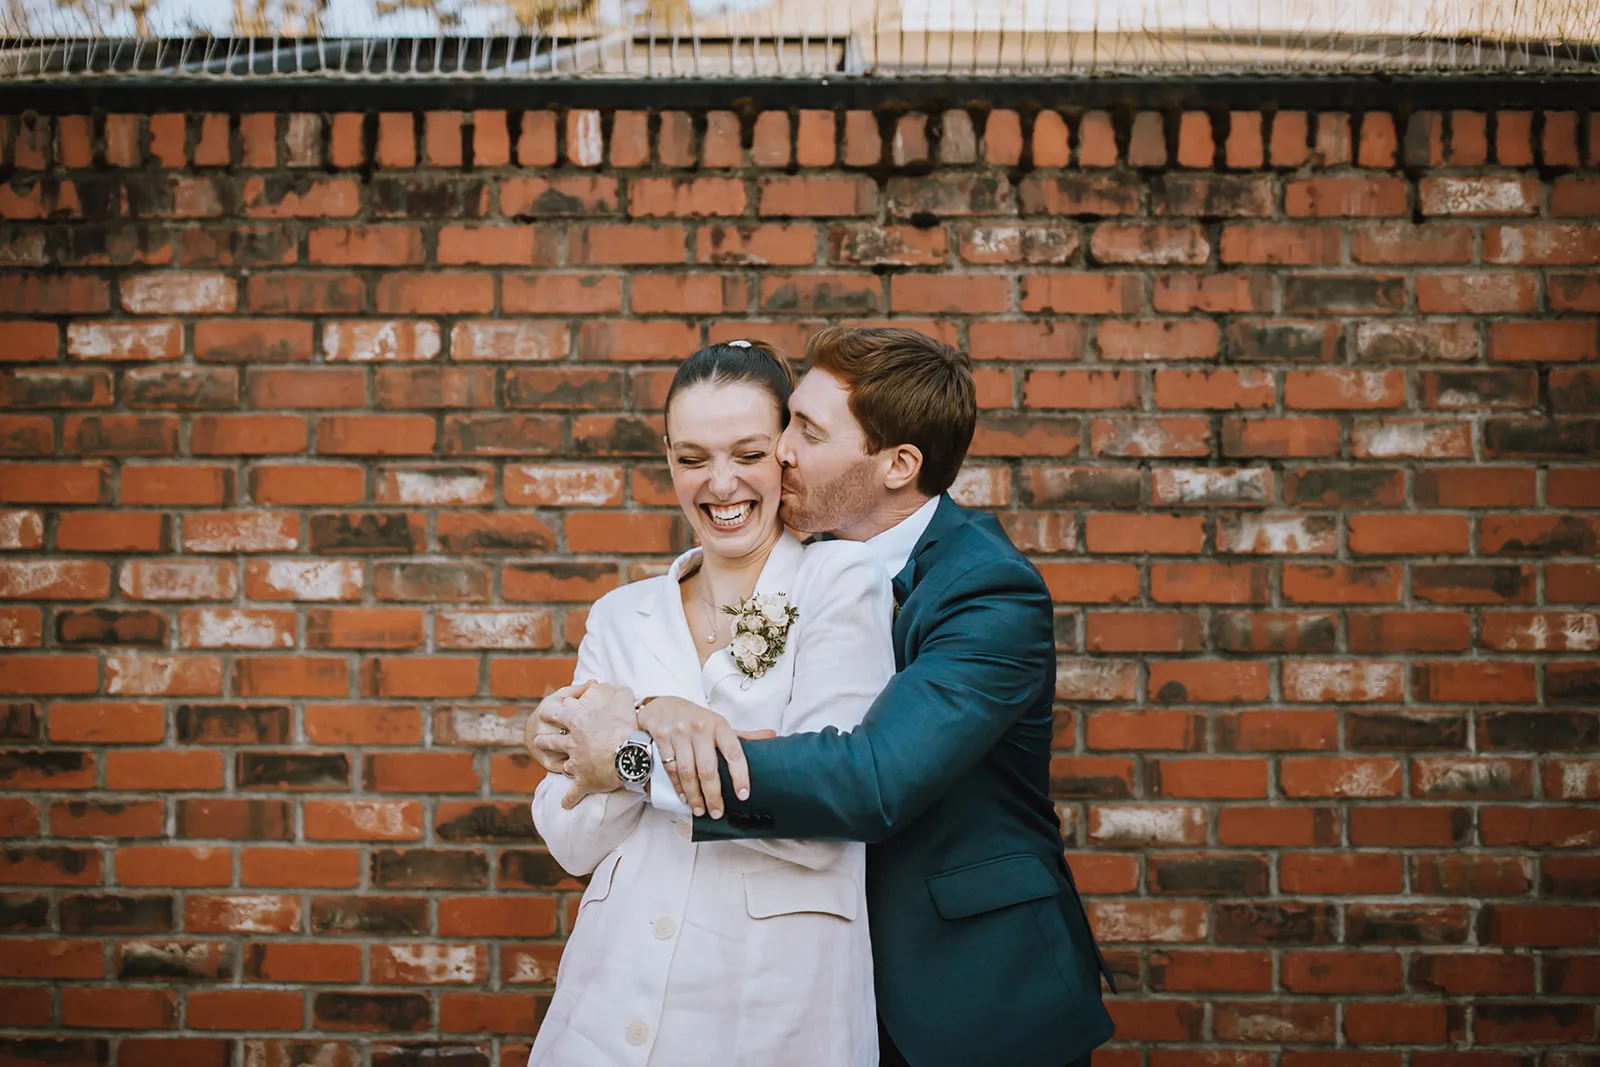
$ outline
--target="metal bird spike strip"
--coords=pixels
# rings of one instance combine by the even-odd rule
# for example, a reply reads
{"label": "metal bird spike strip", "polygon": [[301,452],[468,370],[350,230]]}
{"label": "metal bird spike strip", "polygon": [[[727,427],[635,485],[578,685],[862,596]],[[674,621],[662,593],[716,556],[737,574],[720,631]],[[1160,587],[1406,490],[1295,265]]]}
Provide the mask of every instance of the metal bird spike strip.
{"label": "metal bird spike strip", "polygon": [[682,0],[0,0],[0,79],[74,79],[129,76],[210,79],[321,77],[462,79],[683,78],[793,79],[988,76],[1017,78],[1110,75],[1413,73],[1600,73],[1600,0]]}

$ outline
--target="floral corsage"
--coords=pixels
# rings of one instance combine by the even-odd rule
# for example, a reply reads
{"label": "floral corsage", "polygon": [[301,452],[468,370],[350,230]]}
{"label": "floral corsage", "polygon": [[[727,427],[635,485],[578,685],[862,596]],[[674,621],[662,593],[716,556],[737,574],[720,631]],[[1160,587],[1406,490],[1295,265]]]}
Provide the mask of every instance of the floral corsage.
{"label": "floral corsage", "polygon": [[738,668],[751,679],[761,677],[774,665],[785,649],[787,635],[799,612],[782,593],[755,594],[733,605],[724,606],[723,610],[732,617],[730,652]]}

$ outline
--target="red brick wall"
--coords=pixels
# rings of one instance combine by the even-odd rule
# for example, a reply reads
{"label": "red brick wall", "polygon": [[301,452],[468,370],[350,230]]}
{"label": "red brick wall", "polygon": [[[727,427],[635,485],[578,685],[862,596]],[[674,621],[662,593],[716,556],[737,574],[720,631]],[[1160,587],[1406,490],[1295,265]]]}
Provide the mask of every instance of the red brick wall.
{"label": "red brick wall", "polygon": [[1599,418],[1600,119],[1587,113],[999,112],[592,112],[4,117],[1,251],[0,688],[0,1064],[520,1066],[579,890],[536,844],[525,805],[538,775],[509,743],[532,700],[569,676],[587,601],[684,547],[654,444],[671,363],[708,339],[766,335],[793,353],[820,323],[895,320],[960,343],[976,357],[984,414],[959,497],[999,512],[1059,600],[1060,706],[1054,784],[1076,873],[1126,992],[1113,1001],[1121,1041],[1096,1062],[1307,1067],[1592,1065],[1600,978]]}

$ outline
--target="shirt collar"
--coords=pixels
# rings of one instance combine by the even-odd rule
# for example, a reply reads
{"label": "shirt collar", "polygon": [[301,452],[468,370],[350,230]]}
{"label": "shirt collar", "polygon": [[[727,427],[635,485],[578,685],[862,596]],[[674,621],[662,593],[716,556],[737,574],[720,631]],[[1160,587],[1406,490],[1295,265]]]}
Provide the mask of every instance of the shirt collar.
{"label": "shirt collar", "polygon": [[935,495],[916,511],[892,527],[869,539],[865,543],[883,564],[891,578],[904,569],[917,545],[931,523],[941,498]]}

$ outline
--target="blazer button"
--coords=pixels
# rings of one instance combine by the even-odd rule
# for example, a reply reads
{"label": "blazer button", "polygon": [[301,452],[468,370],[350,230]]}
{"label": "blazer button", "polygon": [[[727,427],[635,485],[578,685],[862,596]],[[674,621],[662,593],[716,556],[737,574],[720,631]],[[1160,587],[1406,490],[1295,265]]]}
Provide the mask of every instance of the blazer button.
{"label": "blazer button", "polygon": [[624,1030],[625,1039],[631,1044],[637,1046],[645,1044],[649,1037],[649,1027],[645,1022],[636,1020],[627,1024]]}
{"label": "blazer button", "polygon": [[675,921],[669,916],[661,916],[653,922],[652,926],[654,935],[658,940],[668,940],[676,933]]}

